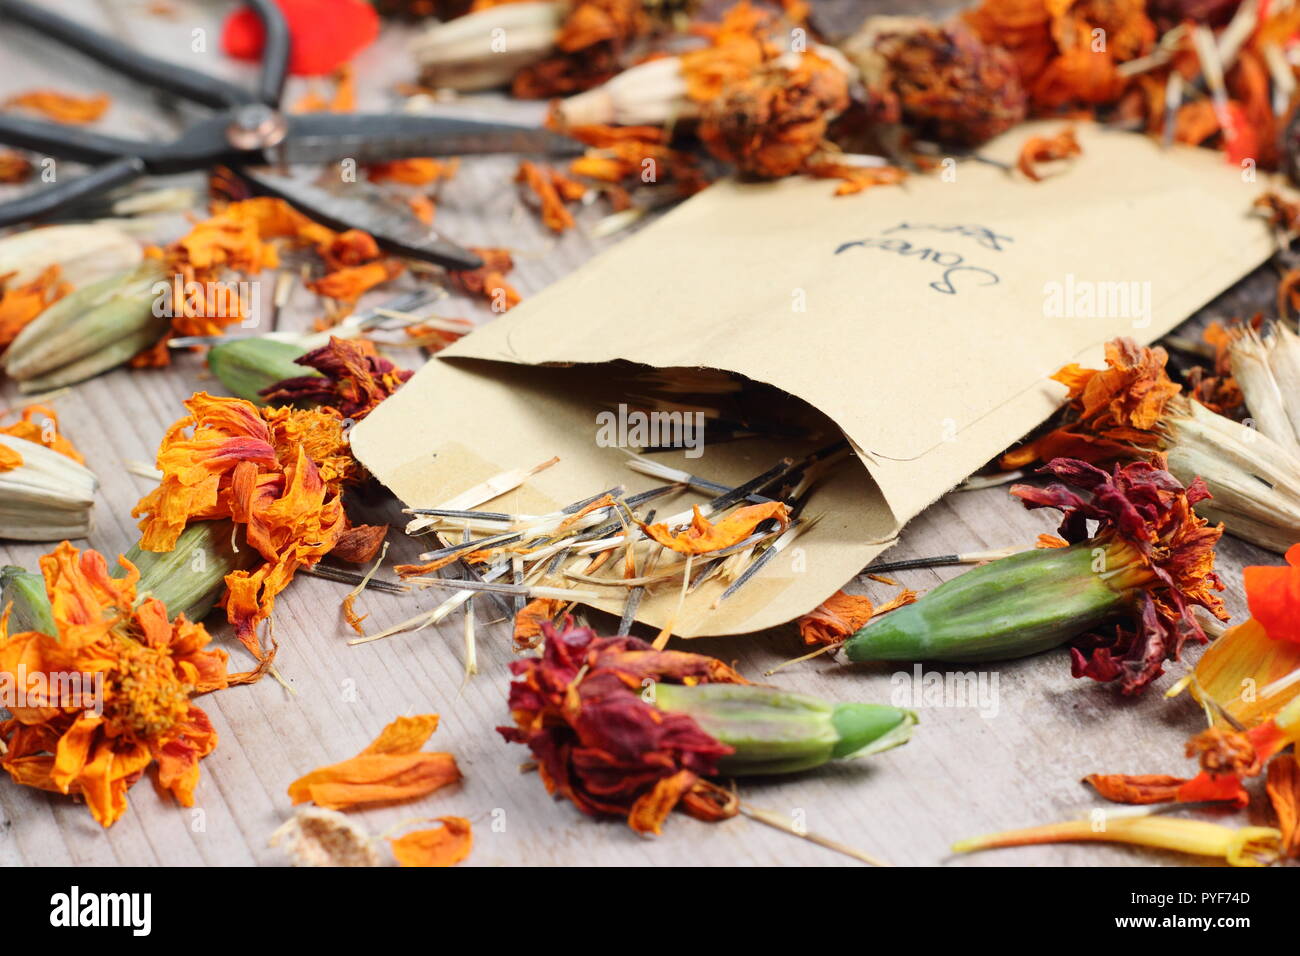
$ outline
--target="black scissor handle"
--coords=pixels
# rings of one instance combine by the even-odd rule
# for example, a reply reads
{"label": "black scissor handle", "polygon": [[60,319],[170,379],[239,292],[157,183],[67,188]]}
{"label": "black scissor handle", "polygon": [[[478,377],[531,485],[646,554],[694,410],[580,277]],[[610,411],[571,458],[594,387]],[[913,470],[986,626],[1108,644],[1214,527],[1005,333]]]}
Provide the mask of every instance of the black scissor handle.
{"label": "black scissor handle", "polygon": [[63,207],[103,193],[133,181],[145,173],[144,162],[136,157],[122,157],[100,167],[86,175],[57,182],[52,185],[37,189],[15,200],[0,204],[0,226],[10,226],[27,220],[38,219]]}
{"label": "black scissor handle", "polygon": [[246,0],[263,22],[265,36],[257,95],[260,102],[275,109],[279,106],[288,69],[291,41],[287,24],[278,6],[271,0]]}
{"label": "black scissor handle", "polygon": [[[163,60],[151,57],[121,42],[43,8],[18,0],[0,0],[0,13],[5,19],[19,23],[74,49],[121,74],[158,89],[209,107],[222,108],[256,101],[252,93],[234,84]],[[276,9],[276,15],[283,27],[283,19]],[[269,0],[258,0],[264,5]],[[271,32],[268,24],[268,41]]]}

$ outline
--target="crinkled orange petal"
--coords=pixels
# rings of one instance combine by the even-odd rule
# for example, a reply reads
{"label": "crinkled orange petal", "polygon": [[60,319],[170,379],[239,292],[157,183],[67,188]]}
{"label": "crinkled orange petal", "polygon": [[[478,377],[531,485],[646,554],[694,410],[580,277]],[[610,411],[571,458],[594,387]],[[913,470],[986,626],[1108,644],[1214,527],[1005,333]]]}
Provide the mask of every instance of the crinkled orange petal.
{"label": "crinkled orange petal", "polygon": [[401,274],[405,268],[401,260],[389,259],[345,268],[328,273],[320,279],[307,283],[309,288],[321,295],[348,303],[354,303],[369,290]]}
{"label": "crinkled orange petal", "polygon": [[726,548],[747,538],[761,522],[775,518],[782,529],[788,526],[790,510],[783,502],[768,502],[744,506],[716,524],[711,523],[695,506],[691,527],[675,536],[665,524],[643,525],[644,532],[655,541],[676,552],[686,554],[700,554]]}
{"label": "crinkled orange petal", "polygon": [[300,778],[290,785],[288,792],[294,804],[310,801],[323,808],[341,810],[367,803],[394,802],[422,797],[461,778],[454,756],[445,752],[362,755],[317,770]]}
{"label": "crinkled orange petal", "polygon": [[1286,556],[1288,567],[1266,566],[1252,566],[1244,569],[1243,578],[1251,615],[1262,625],[1270,638],[1300,643],[1300,542],[1289,549]]}
{"label": "crinkled orange petal", "polygon": [[678,802],[695,787],[700,779],[695,773],[683,769],[672,775],[659,780],[652,789],[637,799],[631,807],[628,817],[628,825],[638,833],[660,835],[663,824]]}
{"label": "crinkled orange petal", "polygon": [[19,107],[35,111],[56,122],[71,124],[86,124],[99,119],[111,105],[111,98],[104,93],[87,96],[80,96],[49,89],[38,89],[19,94],[8,98],[6,105],[10,107]]}
{"label": "crinkled orange petal", "polygon": [[385,727],[377,737],[361,754],[404,754],[418,752],[437,729],[439,722],[439,714],[426,714],[409,717],[403,716],[397,718]]}
{"label": "crinkled orange petal", "polygon": [[451,866],[465,859],[469,854],[472,847],[472,834],[470,821],[459,817],[438,817],[439,827],[414,831],[389,841],[394,857],[400,867],[434,867]]}

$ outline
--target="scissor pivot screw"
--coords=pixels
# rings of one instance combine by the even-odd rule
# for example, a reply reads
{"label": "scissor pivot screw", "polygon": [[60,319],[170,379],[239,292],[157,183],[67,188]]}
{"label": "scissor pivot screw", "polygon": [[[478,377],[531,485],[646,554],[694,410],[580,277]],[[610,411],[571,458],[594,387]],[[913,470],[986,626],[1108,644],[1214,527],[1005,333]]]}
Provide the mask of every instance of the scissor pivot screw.
{"label": "scissor pivot screw", "polygon": [[233,147],[240,150],[249,150],[266,149],[276,146],[284,140],[288,131],[287,121],[281,113],[263,104],[252,104],[241,108],[235,113],[233,122],[228,126],[226,133],[228,140]]}

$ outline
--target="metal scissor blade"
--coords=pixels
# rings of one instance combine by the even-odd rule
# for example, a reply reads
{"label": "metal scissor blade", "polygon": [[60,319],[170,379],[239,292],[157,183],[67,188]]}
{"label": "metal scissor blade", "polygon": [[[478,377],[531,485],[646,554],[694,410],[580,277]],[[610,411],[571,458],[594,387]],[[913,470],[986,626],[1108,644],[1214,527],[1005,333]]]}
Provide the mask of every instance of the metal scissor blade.
{"label": "metal scissor blade", "polygon": [[513,153],[571,156],[580,154],[585,147],[573,139],[537,126],[419,114],[337,114],[318,113],[291,116],[286,140],[278,149],[283,161],[291,164],[302,163],[332,162],[350,158],[361,164],[413,157]]}
{"label": "metal scissor blade", "polygon": [[404,209],[389,208],[361,196],[341,196],[301,181],[265,170],[240,166],[234,171],[249,182],[256,192],[282,198],[325,226],[340,230],[355,228],[370,233],[381,248],[398,255],[438,264],[450,270],[478,269],[483,263],[481,258],[472,252],[439,236]]}

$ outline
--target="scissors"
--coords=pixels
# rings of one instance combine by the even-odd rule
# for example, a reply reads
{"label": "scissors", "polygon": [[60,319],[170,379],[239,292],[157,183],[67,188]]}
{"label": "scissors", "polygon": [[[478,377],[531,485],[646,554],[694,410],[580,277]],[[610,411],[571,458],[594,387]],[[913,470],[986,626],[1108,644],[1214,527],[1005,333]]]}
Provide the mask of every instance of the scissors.
{"label": "scissors", "polygon": [[0,115],[0,143],[95,165],[93,172],[47,186],[0,205],[0,227],[38,218],[125,185],[147,174],[172,174],[223,165],[235,171],[254,191],[284,199],[313,218],[334,229],[358,228],[370,233],[386,251],[453,269],[472,269],[483,265],[479,256],[435,234],[404,210],[384,209],[361,196],[337,194],[276,173],[263,167],[352,160],[359,164],[415,157],[500,153],[578,154],[584,148],[574,140],[541,127],[442,116],[401,114],[286,114],[279,108],[289,61],[290,38],[285,20],[273,0],[247,0],[265,25],[264,53],[255,90],[146,55],[118,41],[23,0],[0,0],[0,19],[28,27],[140,83],[215,110],[212,115],[191,125],[170,143],[133,140],[24,117]]}

